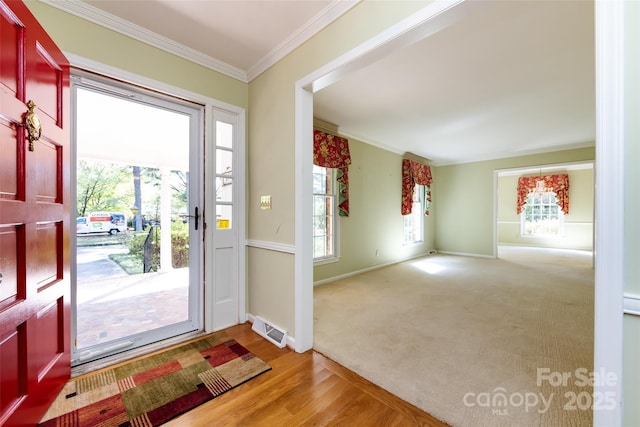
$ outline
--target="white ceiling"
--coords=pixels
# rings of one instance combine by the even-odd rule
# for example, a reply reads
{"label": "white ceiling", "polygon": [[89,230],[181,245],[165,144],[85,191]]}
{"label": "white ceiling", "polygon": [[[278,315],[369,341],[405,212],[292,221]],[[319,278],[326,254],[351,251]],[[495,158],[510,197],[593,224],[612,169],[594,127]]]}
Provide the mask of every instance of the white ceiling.
{"label": "white ceiling", "polygon": [[[473,12],[448,27],[351,74],[314,94],[314,117],[335,125],[346,135],[399,153],[410,152],[428,158],[435,164],[449,164],[595,145],[595,88],[594,3],[590,0],[553,1],[503,1],[471,0],[479,3]],[[41,0],[185,57],[248,82],[358,2],[339,1],[221,0],[211,1],[167,0],[119,1],[92,0]]]}

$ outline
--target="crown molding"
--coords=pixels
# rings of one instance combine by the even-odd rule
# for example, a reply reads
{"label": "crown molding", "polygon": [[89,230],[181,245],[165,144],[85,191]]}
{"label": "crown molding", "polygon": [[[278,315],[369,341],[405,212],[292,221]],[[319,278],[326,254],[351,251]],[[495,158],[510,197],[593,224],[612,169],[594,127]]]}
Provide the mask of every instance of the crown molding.
{"label": "crown molding", "polygon": [[247,70],[248,82],[257,77],[272,66],[334,21],[363,0],[333,0],[330,4],[285,39]]}
{"label": "crown molding", "polygon": [[246,71],[238,68],[191,48],[108,13],[79,0],[38,0],[41,2],[55,8],[162,50],[210,69],[241,81],[247,83],[258,76],[357,4],[362,0],[334,0],[320,12],[279,44]]}
{"label": "crown molding", "polygon": [[208,68],[244,82],[248,82],[246,72],[219,60],[153,32],[101,10],[81,1],[75,0],[38,0],[43,3],[73,15],[157,48],[177,56]]}

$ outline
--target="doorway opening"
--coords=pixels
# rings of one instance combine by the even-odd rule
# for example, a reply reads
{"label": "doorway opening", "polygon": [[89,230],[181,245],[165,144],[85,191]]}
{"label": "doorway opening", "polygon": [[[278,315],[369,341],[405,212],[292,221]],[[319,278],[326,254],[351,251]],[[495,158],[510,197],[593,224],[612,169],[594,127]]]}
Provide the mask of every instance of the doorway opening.
{"label": "doorway opening", "polygon": [[204,138],[203,128],[204,106],[98,76],[77,72],[72,77],[76,174],[72,179],[76,198],[76,232],[73,236],[76,264],[74,285],[72,291],[72,367],[179,335],[203,329],[202,285],[203,229],[198,210],[202,203],[201,179]]}
{"label": "doorway opening", "polygon": [[[595,192],[594,161],[578,161],[567,163],[535,166],[498,170],[494,171],[494,255],[499,258],[504,247],[515,246],[533,247],[559,250],[578,251],[592,254],[594,247],[594,226],[595,214],[594,210]],[[549,181],[555,177],[566,177],[570,189],[567,193],[566,213],[558,206],[557,194],[551,189],[542,191],[531,189],[525,203],[521,208],[522,212],[518,213],[518,202],[518,186],[521,178],[534,180],[537,184],[542,183],[545,176]]]}

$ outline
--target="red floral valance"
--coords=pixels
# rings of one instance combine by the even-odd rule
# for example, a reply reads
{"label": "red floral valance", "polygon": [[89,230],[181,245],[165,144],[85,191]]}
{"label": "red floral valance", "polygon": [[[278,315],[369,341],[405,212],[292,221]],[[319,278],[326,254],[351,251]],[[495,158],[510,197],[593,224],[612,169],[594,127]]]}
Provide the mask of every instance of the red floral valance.
{"label": "red floral valance", "polygon": [[[565,214],[569,214],[569,179],[567,174],[552,175],[529,177],[521,177],[518,179],[517,194],[517,214],[521,213],[526,202],[528,194],[532,191],[539,185],[549,191],[556,193],[557,204]],[[543,184],[538,184],[539,181]]]}
{"label": "red floral valance", "polygon": [[318,166],[338,169],[337,177],[338,185],[338,207],[340,216],[349,216],[348,181],[348,167],[351,163],[348,140],[344,138],[314,130],[313,163]]}
{"label": "red floral valance", "polygon": [[416,161],[408,159],[403,159],[402,166],[402,215],[406,215],[411,214],[412,208],[413,192],[416,184],[423,185],[425,192],[425,215],[429,215],[429,210],[431,202],[431,192],[430,187],[432,183],[432,178],[430,166],[422,164]]}

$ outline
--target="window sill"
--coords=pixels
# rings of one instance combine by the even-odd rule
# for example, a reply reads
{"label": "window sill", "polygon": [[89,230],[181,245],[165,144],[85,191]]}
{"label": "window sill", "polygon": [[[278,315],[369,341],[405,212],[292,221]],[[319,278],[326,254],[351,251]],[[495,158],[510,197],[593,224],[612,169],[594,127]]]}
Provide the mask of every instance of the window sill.
{"label": "window sill", "polygon": [[326,258],[320,258],[316,260],[314,260],[314,266],[317,266],[338,262],[342,259],[339,257],[328,257]]}
{"label": "window sill", "polygon": [[424,241],[415,241],[413,242],[403,242],[403,246],[414,246],[423,245],[424,243]]}
{"label": "window sill", "polygon": [[551,235],[547,235],[527,234],[521,234],[521,236],[520,237],[528,239],[560,239],[565,236],[561,235],[563,234]]}

